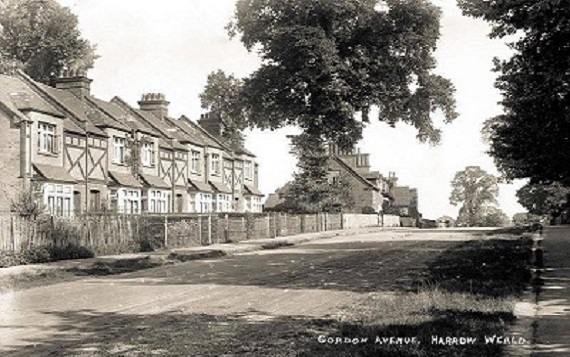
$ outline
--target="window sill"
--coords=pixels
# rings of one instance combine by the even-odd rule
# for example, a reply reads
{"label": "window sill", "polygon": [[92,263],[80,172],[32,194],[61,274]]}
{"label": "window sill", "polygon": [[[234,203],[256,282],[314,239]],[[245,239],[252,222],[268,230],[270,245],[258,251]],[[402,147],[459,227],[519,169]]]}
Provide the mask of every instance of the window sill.
{"label": "window sill", "polygon": [[40,155],[45,156],[54,157],[58,157],[59,155],[59,153],[46,152],[42,151],[41,151],[36,152]]}

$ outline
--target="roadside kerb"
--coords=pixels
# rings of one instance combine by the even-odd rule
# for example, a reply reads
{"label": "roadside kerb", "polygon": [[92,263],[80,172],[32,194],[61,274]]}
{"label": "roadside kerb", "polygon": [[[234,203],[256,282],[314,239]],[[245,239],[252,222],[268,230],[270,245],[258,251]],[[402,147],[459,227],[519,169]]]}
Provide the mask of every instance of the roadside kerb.
{"label": "roadside kerb", "polygon": [[539,280],[542,269],[542,244],[543,236],[538,233],[533,233],[531,237],[533,241],[533,252],[531,272],[532,276],[532,280],[530,288],[525,291],[519,301],[515,303],[513,314],[515,315],[516,319],[514,323],[509,329],[509,335],[523,338],[530,343],[527,344],[512,344],[506,345],[505,352],[505,356],[520,357],[530,357],[534,355],[535,332],[535,324],[538,312],[538,297],[536,291],[536,286]]}

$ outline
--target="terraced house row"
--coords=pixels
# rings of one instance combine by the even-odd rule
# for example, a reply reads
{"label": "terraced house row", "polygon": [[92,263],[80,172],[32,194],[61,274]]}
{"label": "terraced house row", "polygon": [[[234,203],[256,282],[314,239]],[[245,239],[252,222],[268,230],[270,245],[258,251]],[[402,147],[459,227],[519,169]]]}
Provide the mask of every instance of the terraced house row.
{"label": "terraced house row", "polygon": [[106,102],[96,98],[90,94],[90,80],[83,71],[63,71],[51,86],[36,82],[21,71],[9,76],[0,74],[0,189],[5,199],[0,200],[0,210],[7,213],[20,198],[22,192],[30,192],[49,212],[59,215],[72,215],[88,211],[114,211],[122,213],[215,212],[260,212],[262,194],[258,189],[258,165],[253,154],[243,147],[243,142],[229,143],[221,138],[225,123],[214,115],[204,114],[196,123],[185,116],[175,119],[168,115],[169,103],[162,93],[143,94],[136,108],[118,97]]}

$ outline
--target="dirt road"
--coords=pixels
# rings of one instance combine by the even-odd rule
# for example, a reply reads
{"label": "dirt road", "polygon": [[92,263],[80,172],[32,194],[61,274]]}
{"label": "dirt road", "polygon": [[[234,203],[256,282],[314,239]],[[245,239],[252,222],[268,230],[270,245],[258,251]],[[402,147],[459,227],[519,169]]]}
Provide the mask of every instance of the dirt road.
{"label": "dirt road", "polygon": [[[0,354],[10,356],[82,355],[185,355],[198,340],[225,333],[234,338],[249,338],[246,332],[233,333],[232,318],[255,322],[278,321],[282,318],[304,319],[324,317],[338,313],[343,306],[349,306],[365,293],[381,291],[389,294],[411,288],[410,282],[421,280],[428,264],[445,249],[464,240],[482,238],[483,232],[451,232],[387,231],[379,233],[329,239],[295,247],[246,253],[221,259],[197,261],[152,269],[111,277],[96,277],[0,295]],[[178,335],[184,342],[174,347],[170,341]],[[236,352],[216,350],[216,355],[231,354]],[[208,344],[213,352],[217,345]]]}

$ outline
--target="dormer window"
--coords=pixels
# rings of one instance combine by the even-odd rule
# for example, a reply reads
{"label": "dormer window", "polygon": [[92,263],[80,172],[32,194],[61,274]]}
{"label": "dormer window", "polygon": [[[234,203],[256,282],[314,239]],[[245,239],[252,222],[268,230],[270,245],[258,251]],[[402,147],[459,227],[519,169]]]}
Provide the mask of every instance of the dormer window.
{"label": "dormer window", "polygon": [[45,154],[54,154],[54,155],[58,153],[58,138],[56,134],[56,127],[55,125],[43,122],[38,122],[38,152]]}
{"label": "dormer window", "polygon": [[125,138],[119,137],[114,137],[113,140],[113,162],[117,164],[124,164],[125,160]]}
{"label": "dormer window", "polygon": [[144,142],[141,148],[141,156],[143,166],[152,167],[155,165],[154,154],[154,143],[150,142]]}

